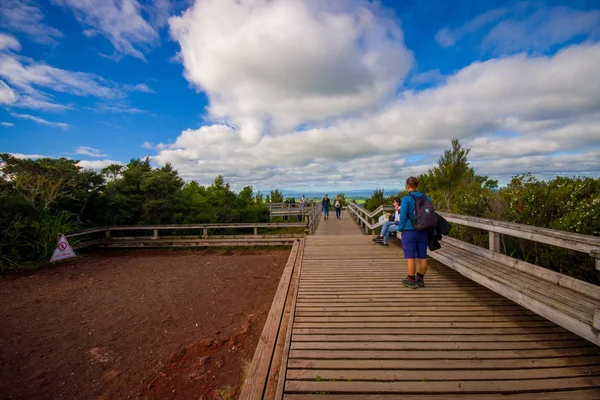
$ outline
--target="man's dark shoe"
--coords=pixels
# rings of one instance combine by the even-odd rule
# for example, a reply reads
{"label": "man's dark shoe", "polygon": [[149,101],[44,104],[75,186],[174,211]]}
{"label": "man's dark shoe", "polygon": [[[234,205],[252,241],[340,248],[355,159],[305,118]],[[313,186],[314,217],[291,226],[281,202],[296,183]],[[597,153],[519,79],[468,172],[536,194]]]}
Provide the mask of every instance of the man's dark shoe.
{"label": "man's dark shoe", "polygon": [[380,246],[387,247],[388,247],[388,244],[383,242],[382,240],[381,242],[377,242]]}
{"label": "man's dark shoe", "polygon": [[383,237],[381,236],[377,236],[371,240],[374,242],[381,242],[383,241]]}
{"label": "man's dark shoe", "polygon": [[419,287],[416,281],[417,280],[415,280],[408,277],[407,278],[401,281],[401,282],[403,286],[408,288],[415,289]]}
{"label": "man's dark shoe", "polygon": [[416,284],[420,287],[425,287],[424,280],[424,279],[417,276],[415,279]]}

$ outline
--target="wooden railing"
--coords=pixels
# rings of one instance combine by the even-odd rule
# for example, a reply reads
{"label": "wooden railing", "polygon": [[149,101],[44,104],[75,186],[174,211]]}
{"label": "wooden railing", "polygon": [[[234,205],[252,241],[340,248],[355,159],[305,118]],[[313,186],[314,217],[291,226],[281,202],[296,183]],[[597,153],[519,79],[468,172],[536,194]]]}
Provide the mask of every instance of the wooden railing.
{"label": "wooden railing", "polygon": [[[550,245],[585,253],[595,258],[595,268],[600,271],[600,237],[579,234],[568,232],[536,227],[527,225],[489,219],[445,213],[437,213],[444,217],[448,222],[480,229],[488,231],[489,237],[489,250],[495,253],[500,253],[501,234],[524,239]],[[513,259],[516,263],[519,260]]]}
{"label": "wooden railing", "polygon": [[307,216],[307,221],[306,234],[313,234],[315,231],[318,225],[323,210],[321,209],[323,208],[318,205],[314,205],[311,209]]}
{"label": "wooden railing", "polygon": [[316,203],[307,202],[303,203],[269,203],[269,208],[270,218],[277,217],[304,216],[311,212],[312,209],[316,207]]}
{"label": "wooden railing", "polygon": [[389,206],[385,205],[380,206],[372,212],[364,208],[353,202],[348,202],[347,206],[347,210],[350,214],[355,220],[364,230],[366,234],[373,233],[371,232],[383,225],[379,222],[379,218],[385,213],[394,211],[394,207],[390,204]]}
{"label": "wooden railing", "polygon": [[[500,235],[503,234],[585,253],[594,258],[596,269],[600,271],[600,237],[585,235],[514,223],[489,219],[439,212],[448,222],[480,229],[488,231],[489,237],[489,250],[500,254]],[[367,234],[380,226],[379,217],[385,213],[393,210],[393,206],[381,206],[371,212],[352,202],[348,202],[348,211],[353,217],[364,229]]]}
{"label": "wooden railing", "polygon": [[[123,226],[101,227],[89,229],[64,235],[69,239],[75,237],[88,236],[87,240],[82,242],[71,244],[74,249],[90,246],[111,240],[120,240],[127,241],[139,240],[180,239],[198,238],[205,239],[234,239],[279,238],[290,238],[303,237],[306,232],[310,230],[310,224],[299,222],[286,222],[282,223],[245,223],[223,224],[176,224],[144,226]],[[274,228],[304,228],[304,233],[300,234],[267,234],[259,235],[259,229],[272,229]],[[253,229],[253,235],[209,235],[209,231],[217,229]],[[167,230],[193,230],[202,231],[202,235],[174,236],[160,236],[158,232]],[[111,233],[120,231],[148,231],[152,233],[151,235],[137,236],[119,236],[115,237]]]}

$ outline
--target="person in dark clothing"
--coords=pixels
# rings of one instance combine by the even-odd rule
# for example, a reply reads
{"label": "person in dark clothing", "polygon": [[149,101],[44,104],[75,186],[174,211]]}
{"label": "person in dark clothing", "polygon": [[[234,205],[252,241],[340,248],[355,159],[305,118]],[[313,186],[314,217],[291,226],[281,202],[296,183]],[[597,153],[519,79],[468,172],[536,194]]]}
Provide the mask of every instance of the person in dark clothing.
{"label": "person in dark clothing", "polygon": [[325,194],[325,195],[322,201],[322,208],[324,215],[324,219],[327,220],[329,215],[329,211],[331,204],[331,202],[329,198],[328,199],[328,194]]}

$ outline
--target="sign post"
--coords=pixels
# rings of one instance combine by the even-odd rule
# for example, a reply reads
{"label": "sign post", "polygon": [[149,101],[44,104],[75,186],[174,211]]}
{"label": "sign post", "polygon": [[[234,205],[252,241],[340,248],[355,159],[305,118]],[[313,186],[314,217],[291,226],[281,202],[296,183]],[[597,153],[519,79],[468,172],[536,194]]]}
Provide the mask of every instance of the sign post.
{"label": "sign post", "polygon": [[55,249],[53,254],[49,262],[53,262],[75,257],[76,255],[69,244],[64,234],[61,234],[57,244],[57,248]]}

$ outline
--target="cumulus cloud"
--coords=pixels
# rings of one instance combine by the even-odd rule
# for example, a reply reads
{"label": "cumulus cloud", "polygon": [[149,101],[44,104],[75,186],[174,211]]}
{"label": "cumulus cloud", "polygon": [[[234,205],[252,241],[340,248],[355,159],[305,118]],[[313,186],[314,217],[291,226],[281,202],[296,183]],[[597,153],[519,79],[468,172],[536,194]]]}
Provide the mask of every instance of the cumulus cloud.
{"label": "cumulus cloud", "polygon": [[107,154],[102,154],[101,155],[100,150],[90,147],[84,146],[80,146],[76,148],[75,153],[76,154],[83,155],[87,155],[93,157],[105,157],[106,155]]}
{"label": "cumulus cloud", "polygon": [[263,0],[199,0],[182,15],[169,20],[171,35],[182,46],[179,56],[184,66],[186,79],[209,97],[209,118],[237,127],[244,142],[255,146],[264,134],[276,135],[304,123],[328,121],[333,118],[371,111],[395,91],[412,65],[412,54],[404,47],[402,31],[395,20],[366,1],[343,2]]}
{"label": "cumulus cloud", "polygon": [[[158,33],[142,14],[142,7],[137,0],[105,0],[101,1],[91,0],[52,0],[54,4],[71,8],[80,24],[86,28],[84,32],[88,37],[100,34],[108,39],[118,54],[130,55],[140,59],[145,60],[144,52],[158,43],[159,39]],[[164,21],[165,6],[168,13],[168,3],[164,1],[155,1],[157,5],[157,18]]]}
{"label": "cumulus cloud", "polygon": [[[154,158],[160,165],[170,161],[186,178],[208,183],[218,174],[223,174],[234,183],[289,187],[308,179],[318,182],[361,182],[378,186],[397,187],[399,178],[424,172],[436,162],[443,149],[449,147],[451,138],[458,137],[464,146],[472,148],[470,160],[484,174],[517,174],[530,171],[558,171],[577,171],[600,174],[600,161],[590,160],[600,145],[600,78],[596,70],[600,62],[600,44],[573,45],[552,56],[533,56],[522,54],[472,64],[447,77],[445,82],[435,87],[420,91],[404,91],[384,107],[364,115],[341,119],[300,131],[288,130],[278,135],[267,135],[253,147],[243,143],[241,129],[235,126],[218,124],[183,131],[175,142],[157,145],[158,154]],[[564,167],[579,157],[587,160],[579,166]]]}
{"label": "cumulus cloud", "polygon": [[11,113],[12,116],[16,118],[25,119],[30,120],[38,124],[44,125],[46,126],[55,127],[63,129],[68,129],[71,125],[61,122],[56,122],[48,121],[44,119],[34,116],[26,114]]}
{"label": "cumulus cloud", "polygon": [[55,28],[48,26],[45,22],[45,17],[37,2],[33,0],[0,0],[0,26],[14,32],[19,32],[24,34],[31,40],[37,43],[46,44],[55,44],[56,40],[63,37],[62,32]]}

